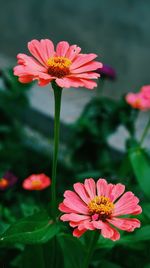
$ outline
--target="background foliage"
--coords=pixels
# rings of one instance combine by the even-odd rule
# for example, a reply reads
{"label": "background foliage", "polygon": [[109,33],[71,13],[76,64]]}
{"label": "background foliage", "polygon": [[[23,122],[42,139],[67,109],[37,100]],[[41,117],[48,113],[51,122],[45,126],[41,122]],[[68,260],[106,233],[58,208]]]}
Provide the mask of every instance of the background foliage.
{"label": "background foliage", "polygon": [[[1,249],[0,254],[0,267],[33,267],[45,267],[49,268],[54,266],[59,267],[72,268],[81,268],[83,259],[86,253],[88,243],[92,236],[92,232],[88,232],[80,239],[73,238],[68,224],[59,223],[55,225],[51,225],[51,220],[46,212],[49,207],[49,191],[45,190],[38,193],[24,191],[21,186],[22,180],[30,174],[43,172],[50,176],[51,154],[44,150],[37,144],[32,145],[33,140],[26,133],[22,115],[29,106],[27,95],[30,86],[24,86],[17,82],[13,76],[11,69],[1,72],[2,84],[0,90],[0,162],[0,172],[1,178],[6,170],[11,170],[19,179],[18,183],[12,188],[5,191],[0,191],[0,232],[1,236],[0,245]],[[143,210],[143,214],[139,216],[142,223],[142,228],[137,230],[133,233],[129,234],[122,232],[121,239],[115,242],[100,237],[98,243],[91,267],[110,267],[114,268],[125,267],[130,268],[135,266],[147,268],[150,264],[150,256],[149,252],[150,244],[150,205],[149,201],[150,191],[150,185],[149,181],[150,171],[150,162],[148,150],[141,148],[135,137],[135,123],[138,113],[126,104],[123,97],[118,101],[102,97],[98,97],[93,99],[85,108],[80,117],[74,125],[70,126],[72,130],[69,141],[65,145],[65,150],[61,150],[61,158],[59,161],[58,176],[59,198],[58,202],[62,199],[62,195],[64,190],[72,187],[73,183],[80,180],[81,181],[87,177],[93,177],[96,179],[102,176],[114,183],[123,182],[126,186],[127,190],[131,190],[141,199],[141,203]],[[123,125],[129,133],[130,137],[126,143],[126,152],[118,152],[108,144],[108,138],[110,134],[115,133],[120,125]],[[54,244],[55,244],[58,252],[53,252]],[[37,257],[33,259],[31,252]],[[41,214],[41,209],[45,210]]]}

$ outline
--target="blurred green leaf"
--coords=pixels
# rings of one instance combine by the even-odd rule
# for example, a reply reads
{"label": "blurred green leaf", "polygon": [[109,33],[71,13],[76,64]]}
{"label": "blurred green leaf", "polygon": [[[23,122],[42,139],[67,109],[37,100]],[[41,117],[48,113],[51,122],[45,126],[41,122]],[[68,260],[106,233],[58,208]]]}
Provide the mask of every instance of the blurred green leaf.
{"label": "blurred green leaf", "polygon": [[149,163],[143,150],[139,148],[132,150],[129,151],[129,157],[134,173],[137,180],[141,188],[146,196],[150,199],[150,163]]}
{"label": "blurred green leaf", "polygon": [[134,234],[125,236],[124,237],[121,242],[124,243],[124,242],[128,242],[135,243],[141,241],[149,241],[150,239],[150,225],[146,225],[146,226],[139,228],[141,229],[136,230],[136,232]]}
{"label": "blurred green leaf", "polygon": [[112,262],[106,260],[102,260],[100,263],[100,267],[111,268],[121,268],[121,266],[117,264],[115,264]]}
{"label": "blurred green leaf", "polygon": [[16,243],[26,244],[30,244],[45,243],[57,234],[59,230],[59,228],[58,224],[53,224],[49,217],[46,213],[40,212],[36,214],[22,219],[17,221],[16,223],[12,225],[1,235],[0,240],[0,245],[3,246]]}
{"label": "blurred green leaf", "polygon": [[68,235],[62,234],[58,236],[58,239],[63,252],[64,260],[64,267],[67,268],[82,268],[84,258],[85,254],[85,249],[81,243],[79,239],[75,238],[71,235],[72,236]]}
{"label": "blurred green leaf", "polygon": [[45,265],[43,251],[42,245],[27,245],[25,249],[23,254],[21,262],[19,268],[34,268],[32,267],[41,268],[45,268]]}

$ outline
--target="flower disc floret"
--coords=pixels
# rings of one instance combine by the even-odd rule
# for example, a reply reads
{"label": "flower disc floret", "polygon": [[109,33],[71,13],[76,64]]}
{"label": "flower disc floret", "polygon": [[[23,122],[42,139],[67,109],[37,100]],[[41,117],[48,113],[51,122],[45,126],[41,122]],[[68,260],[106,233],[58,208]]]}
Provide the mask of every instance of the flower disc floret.
{"label": "flower disc floret", "polygon": [[61,78],[67,75],[69,75],[70,72],[69,67],[71,64],[71,60],[67,59],[69,58],[63,57],[52,57],[47,60],[48,69],[48,73],[52,76],[55,76],[59,78]]}
{"label": "flower disc floret", "polygon": [[89,211],[90,214],[92,215],[97,214],[99,215],[99,219],[104,220],[105,220],[105,219],[110,217],[112,213],[114,208],[114,204],[111,202],[110,198],[103,196],[96,196],[95,198],[90,201],[88,205]]}

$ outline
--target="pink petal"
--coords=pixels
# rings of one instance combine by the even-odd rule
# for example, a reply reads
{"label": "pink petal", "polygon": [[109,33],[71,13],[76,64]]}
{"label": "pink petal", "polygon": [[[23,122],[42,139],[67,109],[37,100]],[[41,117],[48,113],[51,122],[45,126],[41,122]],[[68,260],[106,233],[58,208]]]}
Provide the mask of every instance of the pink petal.
{"label": "pink petal", "polygon": [[97,87],[97,83],[91,80],[85,79],[81,79],[81,80],[83,83],[83,87],[90,89],[94,89],[92,88]]}
{"label": "pink petal", "polygon": [[69,48],[69,43],[64,41],[62,41],[58,43],[56,49],[56,56],[58,56],[65,57],[67,52]]}
{"label": "pink petal", "polygon": [[80,230],[86,229],[89,230],[95,230],[95,226],[94,228],[93,223],[88,220],[84,220],[83,222],[79,223],[78,228]]}
{"label": "pink petal", "polygon": [[54,46],[51,40],[45,39],[44,41],[44,39],[40,41],[36,40],[32,40],[31,42],[28,42],[28,48],[30,52],[41,64],[46,65],[47,60],[54,55]]}
{"label": "pink petal", "polygon": [[69,208],[72,209],[77,212],[83,214],[88,214],[88,207],[83,202],[77,195],[77,194],[71,191],[67,190],[64,195],[65,199],[63,203]]}
{"label": "pink petal", "polygon": [[64,203],[60,203],[59,206],[59,210],[66,213],[72,213],[77,211],[73,211],[75,210],[68,208],[67,205],[66,207]]}
{"label": "pink petal", "polygon": [[107,181],[104,179],[99,179],[97,182],[97,195],[100,196],[106,196],[107,191],[108,187]]}
{"label": "pink petal", "polygon": [[39,79],[38,84],[40,86],[44,86],[49,84],[52,80],[51,78],[51,80]]}
{"label": "pink petal", "polygon": [[80,230],[79,231],[77,227],[73,232],[73,236],[78,237],[78,238],[84,234],[87,230],[86,229]]}
{"label": "pink petal", "polygon": [[123,194],[125,190],[125,186],[122,184],[119,183],[115,185],[114,184],[111,192],[111,201],[113,202]]}
{"label": "pink petal", "polygon": [[81,78],[88,79],[96,79],[101,76],[100,75],[100,74],[93,72],[86,72],[86,73],[72,74],[71,73],[68,77],[79,78],[83,79]]}
{"label": "pink petal", "polygon": [[19,66],[20,65],[28,66],[30,69],[42,72],[46,72],[48,70],[44,67],[37,61],[32,57],[25,54],[19,53],[17,56]]}
{"label": "pink petal", "polygon": [[81,54],[76,57],[76,59],[75,59],[70,67],[70,70],[73,70],[90,62],[98,56],[96,54],[92,54],[92,53],[90,54]]}
{"label": "pink petal", "polygon": [[77,222],[85,220],[90,219],[90,216],[81,215],[73,213],[69,213],[71,214],[66,214],[62,215],[60,219],[63,221],[70,221]]}
{"label": "pink petal", "polygon": [[73,185],[74,189],[81,199],[87,204],[90,202],[90,199],[87,193],[83,184],[81,183],[76,183]]}
{"label": "pink petal", "polygon": [[81,48],[76,45],[71,45],[73,46],[70,46],[66,54],[66,58],[68,58],[72,61],[75,59],[80,52],[81,50]]}
{"label": "pink petal", "polygon": [[83,87],[84,85],[82,81],[80,79],[72,77],[73,78],[65,77],[63,78],[58,78],[57,77],[56,82],[58,85],[59,86],[62,88],[78,87]]}
{"label": "pink petal", "polygon": [[124,230],[130,232],[134,231],[135,228],[139,228],[140,226],[141,225],[139,220],[138,219],[128,218],[129,219],[121,218],[111,218],[113,219],[108,219],[107,221],[116,227],[122,230]]}
{"label": "pink petal", "polygon": [[102,64],[100,62],[96,62],[92,61],[93,62],[90,62],[76,69],[72,70],[71,71],[72,74],[75,74],[84,72],[88,72],[97,70],[97,69],[102,67]]}
{"label": "pink petal", "polygon": [[95,181],[91,178],[89,179],[85,179],[84,185],[87,193],[88,193],[88,194],[90,198],[90,199],[94,199],[94,198],[96,195],[96,188]]}
{"label": "pink petal", "polygon": [[19,77],[18,81],[19,79],[19,82],[24,83],[29,83],[33,81],[33,77],[28,75],[29,76],[25,75],[27,76],[23,76]]}
{"label": "pink petal", "polygon": [[126,192],[115,204],[115,206],[113,216],[125,215],[130,214],[137,214],[141,213],[141,207],[137,205],[139,201],[139,199],[131,192]]}
{"label": "pink petal", "polygon": [[104,238],[108,238],[114,241],[118,240],[120,239],[120,235],[118,231],[110,226],[109,224],[103,222],[103,226],[101,230],[101,234]]}

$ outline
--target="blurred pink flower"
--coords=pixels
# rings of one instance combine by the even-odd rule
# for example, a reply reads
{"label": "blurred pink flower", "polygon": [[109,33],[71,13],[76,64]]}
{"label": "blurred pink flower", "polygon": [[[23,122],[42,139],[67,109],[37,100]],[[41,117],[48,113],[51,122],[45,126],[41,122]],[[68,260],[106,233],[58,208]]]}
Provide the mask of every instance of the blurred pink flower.
{"label": "blurred pink flower", "polygon": [[22,185],[24,189],[29,190],[42,190],[48,187],[51,183],[51,181],[49,177],[42,173],[43,174],[33,174],[29,176],[29,177],[24,180]]}
{"label": "blurred pink flower", "polygon": [[63,221],[69,221],[70,226],[74,228],[73,235],[79,237],[88,230],[93,230],[98,229],[103,237],[108,238],[114,241],[119,239],[120,235],[118,231],[111,226],[113,225],[119,229],[129,232],[133,232],[135,228],[140,228],[140,221],[135,218],[120,218],[117,216],[123,216],[128,214],[133,215],[141,214],[142,210],[138,204],[139,200],[132,192],[128,192],[124,193],[126,187],[120,183],[115,185],[106,183],[108,182],[104,179],[99,179],[96,184],[92,178],[85,180],[84,184],[80,183],[75,183],[74,188],[75,192],[69,190],[65,191],[64,195],[65,199],[59,206],[59,210],[66,213],[59,218]]}
{"label": "blurred pink flower", "polygon": [[76,45],[72,45],[70,46],[68,42],[63,41],[58,43],[55,51],[53,42],[48,39],[39,40],[33,40],[28,43],[28,48],[32,56],[29,56],[25,54],[17,54],[18,61],[18,65],[14,69],[14,74],[19,77],[19,81],[23,83],[28,83],[34,80],[38,80],[38,85],[43,86],[49,84],[54,79],[58,86],[67,88],[74,87],[85,87],[89,89],[92,89],[98,85],[91,79],[97,79],[100,75],[94,71],[97,69],[102,67],[102,63],[93,60],[98,56],[95,54],[80,54],[81,48]]}
{"label": "blurred pink flower", "polygon": [[136,93],[129,93],[126,95],[126,99],[127,103],[133,107],[133,108],[145,111],[150,109],[150,85],[146,85],[141,88],[140,92]]}

